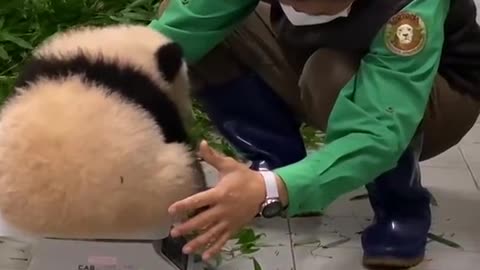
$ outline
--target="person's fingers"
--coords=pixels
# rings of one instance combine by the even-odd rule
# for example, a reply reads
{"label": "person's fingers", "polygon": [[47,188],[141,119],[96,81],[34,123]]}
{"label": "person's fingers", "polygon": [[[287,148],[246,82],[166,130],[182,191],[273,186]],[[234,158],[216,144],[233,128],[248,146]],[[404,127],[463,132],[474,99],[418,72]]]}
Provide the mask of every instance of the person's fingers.
{"label": "person's fingers", "polygon": [[217,239],[217,240],[208,250],[203,253],[202,258],[204,261],[208,261],[211,258],[217,254],[221,252],[222,248],[225,246],[226,242],[230,239],[231,235],[228,231],[227,231]]}
{"label": "person's fingers", "polygon": [[210,228],[206,231],[198,236],[194,239],[189,242],[184,248],[184,253],[189,253],[193,252],[199,248],[203,246],[207,246],[207,245],[212,243],[212,241],[214,242],[226,231],[227,227],[227,223],[220,221],[211,228]]}
{"label": "person's fingers", "polygon": [[221,172],[225,170],[229,169],[236,164],[236,162],[233,158],[225,156],[217,152],[215,149],[211,148],[205,140],[203,140],[200,144],[199,150],[199,154],[198,155],[206,162],[212,166],[216,169]]}
{"label": "person's fingers", "polygon": [[213,207],[206,210],[191,218],[183,223],[176,226],[171,230],[172,237],[177,237],[181,235],[185,235],[190,233],[194,231],[199,231],[216,221],[220,219],[219,214],[219,207]]}
{"label": "person's fingers", "polygon": [[180,214],[202,212],[208,209],[208,205],[209,206],[215,203],[218,198],[218,191],[214,188],[201,192],[197,193],[182,200],[174,203],[168,208],[169,215],[176,215]]}

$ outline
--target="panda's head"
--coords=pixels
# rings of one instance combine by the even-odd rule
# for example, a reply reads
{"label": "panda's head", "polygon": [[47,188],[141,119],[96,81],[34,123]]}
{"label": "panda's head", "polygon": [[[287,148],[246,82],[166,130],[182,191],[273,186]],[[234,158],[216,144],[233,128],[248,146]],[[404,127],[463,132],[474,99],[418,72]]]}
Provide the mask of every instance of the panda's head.
{"label": "panda's head", "polygon": [[[27,84],[41,77],[49,76],[64,77],[70,73],[83,73],[87,80],[105,85],[126,98],[141,106],[152,114],[166,132],[167,142],[187,139],[187,134],[178,134],[178,125],[183,124],[185,128],[189,128],[192,119],[187,68],[183,58],[182,50],[179,45],[160,33],[148,27],[139,25],[125,25],[121,24],[105,27],[85,27],[73,28],[64,32],[57,33],[42,43],[33,53],[33,58],[25,68],[17,83],[17,88],[22,88]],[[178,113],[171,115],[172,105]],[[174,119],[178,114],[181,119]]]}
{"label": "panda's head", "polygon": [[18,79],[16,93],[9,98],[0,113],[0,216],[8,223],[25,232],[40,236],[80,238],[112,238],[145,235],[150,233],[166,235],[173,220],[167,213],[168,206],[172,203],[204,189],[205,181],[201,167],[192,152],[186,128],[191,118],[191,109],[187,72],[180,47],[161,34],[145,26],[115,26],[78,28],[54,35],[37,48]]}

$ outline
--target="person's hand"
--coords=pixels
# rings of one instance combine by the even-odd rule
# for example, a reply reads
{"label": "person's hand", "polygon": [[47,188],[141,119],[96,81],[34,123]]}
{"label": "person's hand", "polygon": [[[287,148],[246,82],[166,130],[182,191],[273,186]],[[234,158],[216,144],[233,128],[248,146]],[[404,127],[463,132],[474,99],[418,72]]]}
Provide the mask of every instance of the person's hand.
{"label": "person's hand", "polygon": [[229,239],[243,227],[253,220],[258,213],[261,205],[264,202],[266,194],[264,182],[261,174],[249,168],[245,165],[229,157],[222,156],[214,150],[209,147],[207,143],[203,141],[200,146],[200,156],[208,163],[218,170],[220,177],[219,183],[213,188],[207,191],[199,193],[171,205],[168,212],[173,215],[182,214],[193,212],[201,208],[208,207],[207,209],[183,223],[174,227],[171,232],[172,237],[176,237],[198,231],[199,235],[184,246],[183,252],[188,254],[196,251],[200,248],[207,246],[206,250],[202,255],[203,260],[208,260],[219,253]]}

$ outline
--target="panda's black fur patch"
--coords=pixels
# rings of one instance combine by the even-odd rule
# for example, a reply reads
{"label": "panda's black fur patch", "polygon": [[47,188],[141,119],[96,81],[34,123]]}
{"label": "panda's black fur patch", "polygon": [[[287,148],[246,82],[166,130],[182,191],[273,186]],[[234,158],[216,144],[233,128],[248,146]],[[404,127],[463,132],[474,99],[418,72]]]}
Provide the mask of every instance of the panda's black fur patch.
{"label": "panda's black fur patch", "polygon": [[[158,125],[162,130],[167,143],[177,142],[182,143],[189,143],[188,136],[176,105],[154,82],[150,77],[139,69],[134,67],[116,63],[114,60],[97,57],[93,59],[87,56],[83,53],[79,52],[76,56],[66,59],[59,57],[37,58],[32,58],[25,66],[16,83],[15,87],[25,87],[28,83],[32,83],[42,78],[60,79],[71,75],[78,74],[83,75],[85,79],[85,83],[95,83],[103,86],[111,91],[119,94],[134,103],[139,105],[148,112],[149,112]],[[174,71],[170,69],[167,73],[170,77],[175,76]]]}
{"label": "panda's black fur patch", "polygon": [[179,71],[183,63],[182,58],[183,60],[183,51],[178,43],[171,42],[164,45],[159,48],[156,52],[156,57],[157,61],[158,69],[162,71],[162,74],[167,82],[172,82]]}

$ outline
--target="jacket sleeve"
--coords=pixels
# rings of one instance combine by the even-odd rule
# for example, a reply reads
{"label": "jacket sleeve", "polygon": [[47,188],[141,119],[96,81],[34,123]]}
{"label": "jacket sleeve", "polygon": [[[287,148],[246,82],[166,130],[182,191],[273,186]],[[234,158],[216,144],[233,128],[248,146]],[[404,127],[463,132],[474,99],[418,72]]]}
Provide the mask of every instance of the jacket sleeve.
{"label": "jacket sleeve", "polygon": [[225,38],[234,28],[239,23],[255,9],[260,0],[222,0],[218,1],[202,0],[169,0],[168,5],[160,18],[152,21],[149,26],[158,31],[164,34],[180,44],[184,51],[186,60],[191,63],[197,61],[205,55]]}
{"label": "jacket sleeve", "polygon": [[414,0],[402,10],[416,15],[423,20],[425,27],[425,41],[423,49],[413,55],[408,56],[395,53],[386,46],[385,25],[373,40],[369,53],[363,58],[358,71],[352,80],[342,89],[331,114],[326,134],[326,144],[321,149],[295,164],[277,169],[276,173],[282,178],[286,185],[289,197],[288,215],[293,215],[304,212],[321,211],[341,195],[359,188],[372,181],[381,174],[395,167],[397,161],[410,142],[423,117],[438,68],[444,39],[444,22],[448,13],[450,0]]}

